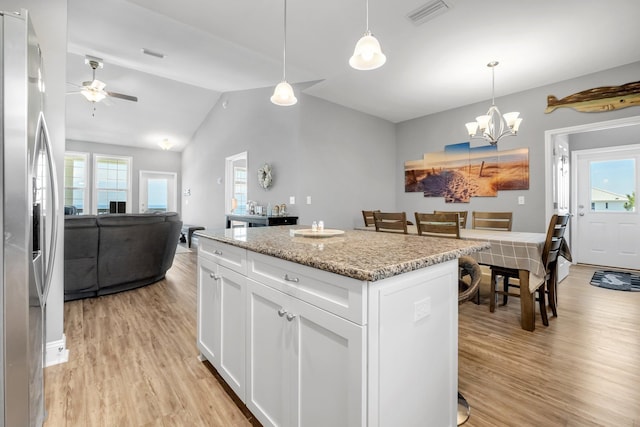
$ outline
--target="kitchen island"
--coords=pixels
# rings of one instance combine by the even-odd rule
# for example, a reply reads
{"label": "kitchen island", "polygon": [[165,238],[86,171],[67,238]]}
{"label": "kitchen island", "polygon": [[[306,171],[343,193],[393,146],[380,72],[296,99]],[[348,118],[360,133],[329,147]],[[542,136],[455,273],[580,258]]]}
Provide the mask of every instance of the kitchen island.
{"label": "kitchen island", "polygon": [[487,248],[488,243],[352,230],[333,237],[300,237],[294,233],[305,226],[285,226],[198,232],[198,325],[197,344],[202,357],[210,362],[238,397],[264,426],[456,426],[457,396],[457,258]]}

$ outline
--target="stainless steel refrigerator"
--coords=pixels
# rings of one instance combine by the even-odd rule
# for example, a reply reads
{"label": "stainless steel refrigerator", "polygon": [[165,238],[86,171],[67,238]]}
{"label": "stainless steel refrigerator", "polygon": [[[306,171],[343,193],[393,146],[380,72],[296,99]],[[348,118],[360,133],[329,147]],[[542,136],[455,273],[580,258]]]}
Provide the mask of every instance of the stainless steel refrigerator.
{"label": "stainless steel refrigerator", "polygon": [[57,222],[57,193],[51,147],[43,111],[46,90],[43,78],[42,54],[26,10],[18,12],[0,12],[0,106],[0,199],[2,203],[0,222],[3,232],[3,243],[0,247],[2,262],[0,266],[0,402],[0,424],[7,427],[42,426],[45,417],[43,372],[45,331],[45,307],[55,254]]}

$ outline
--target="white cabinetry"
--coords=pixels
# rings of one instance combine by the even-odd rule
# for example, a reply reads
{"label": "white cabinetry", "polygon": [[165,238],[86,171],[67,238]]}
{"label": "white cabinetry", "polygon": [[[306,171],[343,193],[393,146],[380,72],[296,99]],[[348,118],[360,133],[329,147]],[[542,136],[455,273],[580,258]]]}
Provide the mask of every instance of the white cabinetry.
{"label": "white cabinetry", "polygon": [[361,281],[200,237],[198,264],[198,347],[255,416],[265,426],[354,426],[456,426],[457,377],[457,259],[373,282]]}
{"label": "white cabinetry", "polygon": [[247,371],[249,375],[247,379],[246,404],[249,409],[264,426],[366,426],[365,399],[366,394],[365,367],[365,328],[282,292],[249,279],[248,286],[248,296]]}
{"label": "white cabinetry", "polygon": [[208,359],[236,394],[244,401],[245,392],[245,374],[246,364],[245,360],[246,282],[246,251],[238,248],[220,245],[202,238],[199,248],[205,248],[199,252],[198,263],[198,347],[203,356]]}

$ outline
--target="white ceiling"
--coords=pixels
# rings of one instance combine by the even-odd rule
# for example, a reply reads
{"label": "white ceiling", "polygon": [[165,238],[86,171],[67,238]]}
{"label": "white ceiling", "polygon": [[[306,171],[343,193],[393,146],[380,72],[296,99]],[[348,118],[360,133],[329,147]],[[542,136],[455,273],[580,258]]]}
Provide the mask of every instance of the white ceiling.
{"label": "white ceiling", "polygon": [[[380,69],[368,72],[352,70],[347,64],[356,42],[365,31],[365,0],[289,0],[287,24],[287,80],[291,83],[321,81],[302,90],[306,93],[392,121],[398,122],[491,98],[491,72],[485,65],[492,60],[501,61],[496,70],[496,97],[639,61],[640,59],[640,0],[548,0],[526,1],[500,0],[445,0],[451,9],[420,26],[408,21],[408,13],[432,0],[369,0],[369,27],[381,43],[388,62]],[[283,27],[283,0],[181,0],[178,5],[174,0],[68,0],[69,50],[67,61],[67,82],[78,84],[91,78],[91,68],[83,63],[86,54],[104,58],[104,68],[97,71],[97,78],[107,83],[106,90],[138,96],[139,103],[110,98],[110,106],[98,103],[95,108],[79,94],[67,96],[67,138],[71,139],[154,148],[165,137],[176,143],[174,150],[182,150],[223,92],[274,86],[282,79]],[[167,55],[163,60],[140,53],[142,47]]]}

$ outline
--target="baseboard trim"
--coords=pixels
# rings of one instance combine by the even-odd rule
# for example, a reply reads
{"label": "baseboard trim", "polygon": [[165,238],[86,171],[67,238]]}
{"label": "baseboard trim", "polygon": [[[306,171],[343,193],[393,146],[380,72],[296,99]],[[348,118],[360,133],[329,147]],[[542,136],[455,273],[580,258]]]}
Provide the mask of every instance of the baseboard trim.
{"label": "baseboard trim", "polygon": [[62,334],[62,339],[57,341],[47,342],[45,350],[45,367],[47,367],[59,364],[68,362],[69,356],[69,351],[66,347],[66,335]]}

